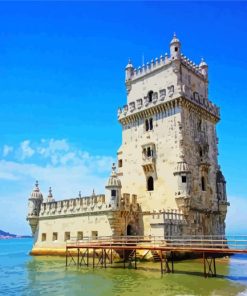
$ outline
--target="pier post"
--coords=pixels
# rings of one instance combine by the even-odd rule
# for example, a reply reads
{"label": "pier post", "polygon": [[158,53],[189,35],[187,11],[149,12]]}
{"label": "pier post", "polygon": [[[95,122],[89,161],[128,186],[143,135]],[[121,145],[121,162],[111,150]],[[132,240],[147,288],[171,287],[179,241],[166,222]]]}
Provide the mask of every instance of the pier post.
{"label": "pier post", "polygon": [[171,258],[172,270],[171,270],[173,274],[174,272],[174,255],[172,251],[171,252]]}
{"label": "pier post", "polygon": [[78,247],[77,249],[77,265],[79,268],[80,263],[79,265],[79,258],[80,252]]}
{"label": "pier post", "polygon": [[88,268],[89,265],[89,249],[87,247],[87,263],[86,264]]}
{"label": "pier post", "polygon": [[124,270],[125,268],[125,249],[123,249],[123,254],[124,266]]}
{"label": "pier post", "polygon": [[67,252],[67,246],[66,248],[66,268],[68,265],[68,253],[67,255],[68,250]]}
{"label": "pier post", "polygon": [[136,254],[136,248],[135,250],[135,258],[134,256],[135,260],[135,269],[137,269]]}
{"label": "pier post", "polygon": [[93,269],[95,266],[95,249],[93,249]]}
{"label": "pier post", "polygon": [[162,250],[160,250],[160,259],[161,267],[160,265],[161,269],[161,274],[163,274],[163,261],[162,254]]}

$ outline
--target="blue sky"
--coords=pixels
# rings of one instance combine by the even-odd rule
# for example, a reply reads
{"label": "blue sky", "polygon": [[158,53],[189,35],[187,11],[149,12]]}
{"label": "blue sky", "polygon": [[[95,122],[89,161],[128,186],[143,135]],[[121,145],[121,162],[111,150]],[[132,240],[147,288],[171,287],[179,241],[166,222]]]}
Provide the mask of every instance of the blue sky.
{"label": "blue sky", "polygon": [[121,129],[116,116],[117,107],[125,104],[124,68],[130,56],[135,66],[142,64],[143,56],[146,62],[169,51],[169,43],[175,31],[182,43],[182,52],[197,64],[203,56],[209,65],[209,95],[211,100],[220,106],[222,119],[217,128],[219,139],[219,160],[227,181],[227,191],[231,204],[227,224],[228,233],[245,232],[247,192],[246,153],[247,117],[245,113],[247,94],[247,40],[247,3],[243,2],[58,2],[0,2],[0,201],[0,229],[20,233],[30,233],[29,228],[25,220],[27,200],[35,179],[39,179],[42,191],[46,196],[49,186],[53,187],[55,198],[75,197],[80,189],[83,194],[90,194],[93,188],[98,192],[103,192],[105,180],[109,174],[111,164],[121,143]]}

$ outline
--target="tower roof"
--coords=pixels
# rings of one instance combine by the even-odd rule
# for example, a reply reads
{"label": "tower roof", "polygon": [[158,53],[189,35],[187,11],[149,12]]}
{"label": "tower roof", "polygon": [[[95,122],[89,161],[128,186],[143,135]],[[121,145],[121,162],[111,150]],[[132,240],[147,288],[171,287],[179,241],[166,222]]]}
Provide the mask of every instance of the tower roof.
{"label": "tower roof", "polygon": [[177,38],[176,33],[174,33],[173,38],[170,43],[170,45],[177,43],[181,44],[180,43],[180,40]]}
{"label": "tower roof", "polygon": [[126,65],[126,69],[131,68],[133,68],[133,65],[131,60],[129,57],[128,64]]}
{"label": "tower roof", "polygon": [[201,58],[201,61],[199,65],[200,68],[207,67],[208,67],[207,63],[205,62],[203,58]]}
{"label": "tower roof", "polygon": [[49,189],[49,193],[47,197],[47,202],[53,202],[54,200],[52,193],[52,190],[50,186]]}
{"label": "tower roof", "polygon": [[106,188],[111,187],[120,187],[121,189],[122,185],[121,187],[121,182],[117,175],[116,171],[116,167],[114,162],[112,166],[112,171],[111,175],[108,180],[108,182],[106,186]]}
{"label": "tower roof", "polygon": [[42,199],[43,201],[43,196],[41,192],[40,193],[39,184],[37,180],[36,181],[35,186],[32,192],[30,197],[33,198],[38,199]]}

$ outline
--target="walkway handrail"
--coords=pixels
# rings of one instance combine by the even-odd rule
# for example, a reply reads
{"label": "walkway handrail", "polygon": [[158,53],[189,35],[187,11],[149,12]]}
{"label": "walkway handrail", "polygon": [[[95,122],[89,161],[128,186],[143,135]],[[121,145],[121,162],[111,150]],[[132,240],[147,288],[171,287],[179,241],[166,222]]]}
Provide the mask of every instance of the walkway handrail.
{"label": "walkway handrail", "polygon": [[165,247],[188,248],[208,248],[227,249],[227,250],[231,249],[246,250],[247,248],[247,236],[225,236],[214,235],[210,236],[184,236],[180,237],[176,236],[165,237],[161,236],[111,236],[89,237],[85,237],[81,240],[74,237],[65,242],[67,246],[78,246],[82,247],[88,245],[97,246],[104,246],[123,245],[127,246],[136,245],[147,245],[155,247],[160,246]]}

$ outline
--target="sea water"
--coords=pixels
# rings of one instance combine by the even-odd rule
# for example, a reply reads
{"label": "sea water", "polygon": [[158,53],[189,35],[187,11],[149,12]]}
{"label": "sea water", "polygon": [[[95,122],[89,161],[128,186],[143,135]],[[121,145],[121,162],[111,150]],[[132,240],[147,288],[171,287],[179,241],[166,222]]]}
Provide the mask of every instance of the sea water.
{"label": "sea water", "polygon": [[231,295],[247,295],[247,256],[239,255],[232,256],[229,260],[217,260],[216,264],[217,270],[217,278],[204,278],[202,260],[188,260],[174,263],[175,273],[160,275],[160,263],[138,263],[137,270],[130,267],[123,269],[120,263],[112,267],[103,268],[99,267],[93,270],[92,267],[84,267],[78,268],[74,266],[65,267],[65,258],[61,257],[51,257],[45,256],[33,257],[29,255],[32,245],[32,239],[12,239],[10,240],[0,240],[0,295],[42,295],[51,296],[55,295],[59,296],[63,295],[104,296],[129,296],[138,295],[142,296],[181,295],[220,295],[224,296]]}

